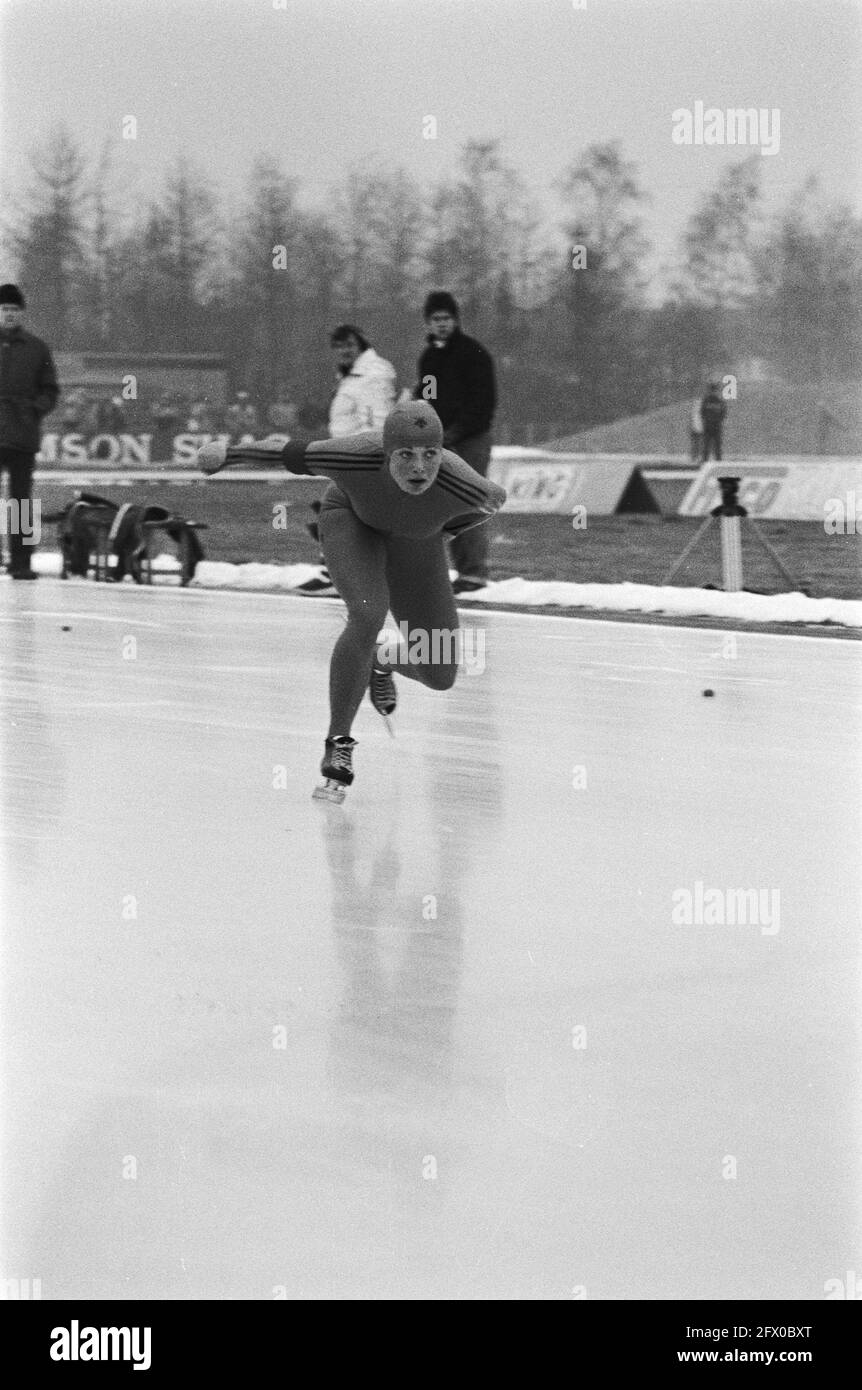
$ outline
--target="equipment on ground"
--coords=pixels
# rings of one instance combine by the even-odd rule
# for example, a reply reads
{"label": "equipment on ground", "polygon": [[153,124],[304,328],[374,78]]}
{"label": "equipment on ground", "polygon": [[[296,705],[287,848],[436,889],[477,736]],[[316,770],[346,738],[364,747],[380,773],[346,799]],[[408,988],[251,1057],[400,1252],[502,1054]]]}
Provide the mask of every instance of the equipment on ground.
{"label": "equipment on ground", "polygon": [[71,575],[87,577],[92,569],[96,581],[120,582],[128,573],[137,584],[151,584],[155,573],[156,545],[161,536],[167,535],[178,549],[180,586],[189,584],[204,553],[198,534],[207,524],[185,519],[158,505],[129,503],[120,505],[94,493],[79,492],[60,514],[49,519],[56,521],[62,558],[61,578]]}
{"label": "equipment on ground", "polygon": [[662,585],[669,585],[689,556],[697,547],[716,517],[721,521],[722,585],[725,592],[739,592],[743,587],[741,520],[747,519],[751,530],[792,590],[796,590],[798,586],[758,524],[738,501],[739,477],[722,476],[718,478],[722,500],[711,511],[662,581]]}

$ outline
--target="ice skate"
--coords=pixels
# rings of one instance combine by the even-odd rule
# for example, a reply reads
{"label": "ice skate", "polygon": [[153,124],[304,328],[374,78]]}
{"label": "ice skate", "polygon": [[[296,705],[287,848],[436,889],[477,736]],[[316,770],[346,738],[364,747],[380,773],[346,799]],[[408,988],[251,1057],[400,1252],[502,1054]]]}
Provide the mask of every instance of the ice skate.
{"label": "ice skate", "polygon": [[372,668],[369,686],[369,698],[374,708],[383,718],[390,736],[395,736],[390,717],[394,712],[397,706],[397,692],[393,675],[390,669],[379,664],[375,658]]}
{"label": "ice skate", "polygon": [[324,757],[320,768],[324,781],[313,791],[313,799],[323,800],[339,804],[343,803],[347,789],[352,783],[354,776],[352,765],[352,753],[357,741],[348,736],[339,736],[333,739],[326,739]]}

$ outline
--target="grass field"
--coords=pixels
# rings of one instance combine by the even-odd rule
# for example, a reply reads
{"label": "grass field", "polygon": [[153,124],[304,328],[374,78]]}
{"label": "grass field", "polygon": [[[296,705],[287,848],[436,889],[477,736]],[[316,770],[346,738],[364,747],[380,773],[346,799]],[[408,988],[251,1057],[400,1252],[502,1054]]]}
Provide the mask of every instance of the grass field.
{"label": "grass field", "polygon": [[[659,584],[700,523],[699,519],[642,515],[590,517],[585,529],[573,530],[570,516],[503,514],[490,521],[493,577],[604,583],[629,582]],[[317,562],[317,549],[305,530],[309,501],[321,494],[325,485],[315,480],[286,481],[283,486],[218,480],[182,486],[159,484],[92,489],[118,502],[150,502],[178,510],[182,515],[209,524],[202,537],[207,558],[238,563],[253,561],[276,563]],[[862,598],[862,535],[827,535],[820,523],[770,521],[759,524],[800,586],[815,597]],[[681,586],[720,586],[719,531],[715,525],[674,583]],[[773,593],[787,587],[750,533],[743,538],[745,589]],[[73,488],[45,483],[38,488],[44,515],[60,509],[73,495]],[[284,528],[274,528],[274,506],[287,503]],[[41,548],[55,549],[54,528],[45,525]]]}

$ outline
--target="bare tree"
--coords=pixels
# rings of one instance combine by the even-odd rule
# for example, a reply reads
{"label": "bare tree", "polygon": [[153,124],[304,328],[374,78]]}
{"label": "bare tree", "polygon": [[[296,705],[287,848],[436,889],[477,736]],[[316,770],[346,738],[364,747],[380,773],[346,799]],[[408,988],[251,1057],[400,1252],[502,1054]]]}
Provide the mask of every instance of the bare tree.
{"label": "bare tree", "polygon": [[450,288],[457,296],[472,327],[496,347],[499,312],[503,314],[505,327],[510,329],[515,302],[525,303],[536,296],[536,272],[542,255],[535,244],[537,225],[532,198],[519,174],[502,156],[498,141],[468,141],[461,152],[457,178],[441,182],[433,191],[430,202],[425,256],[430,280],[435,286]]}
{"label": "bare tree", "polygon": [[256,159],[250,175],[248,199],[233,246],[232,264],[236,267],[230,289],[233,350],[242,363],[238,376],[263,399],[273,400],[291,378],[300,333],[298,321],[301,236],[304,222],[296,204],[298,181],[285,175],[278,161],[266,156]]}
{"label": "bare tree", "polygon": [[789,379],[823,387],[830,383],[855,380],[862,376],[862,219],[847,206],[825,204],[819,181],[813,176],[792,199],[769,233],[758,264],[765,350]]}
{"label": "bare tree", "polygon": [[34,323],[58,349],[68,349],[82,345],[87,340],[86,307],[84,300],[87,231],[86,220],[86,162],[65,127],[58,127],[30,157],[33,180],[24,206],[10,232],[9,238],[18,276],[27,293]]}
{"label": "bare tree", "polygon": [[161,201],[152,201],[144,220],[123,241],[119,251],[122,279],[120,292],[123,314],[129,326],[127,346],[148,351],[172,350],[199,351],[212,326],[212,316],[206,310],[219,278],[216,205],[205,178],[183,155],[169,168]]}
{"label": "bare tree", "polygon": [[565,261],[557,282],[557,299],[563,312],[558,343],[560,360],[577,385],[578,415],[583,424],[594,423],[645,404],[639,380],[639,336],[643,321],[643,261],[649,246],[643,231],[641,208],[646,200],[638,181],[636,165],[624,158],[618,141],[590,146],[557,182],[568,210],[565,226],[568,242]]}

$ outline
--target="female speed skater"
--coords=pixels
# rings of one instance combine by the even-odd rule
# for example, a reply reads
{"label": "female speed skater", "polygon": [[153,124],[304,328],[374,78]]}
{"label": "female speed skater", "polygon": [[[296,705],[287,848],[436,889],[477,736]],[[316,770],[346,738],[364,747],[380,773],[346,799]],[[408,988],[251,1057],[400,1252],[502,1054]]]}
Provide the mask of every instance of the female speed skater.
{"label": "female speed skater", "polygon": [[[204,445],[197,456],[201,470],[210,475],[229,464],[280,460],[289,472],[330,478],[319,514],[319,534],[327,567],[347,610],[347,622],[334,647],[330,667],[330,720],[321,767],[324,784],[315,791],[315,797],[341,802],[354,777],[352,725],[366,689],[373,707],[387,718],[397,706],[396,673],[436,690],[451,689],[458,671],[454,651],[458,622],[444,539],[488,520],[503,505],[507,494],[501,486],[481,476],[454,453],[442,447],[443,427],[435,411],[423,400],[396,405],[387,416],[382,429],[308,443],[228,445],[217,441]],[[428,634],[428,641],[393,652],[391,643],[378,641],[389,610],[402,632]],[[451,633],[443,658],[431,634]]]}

